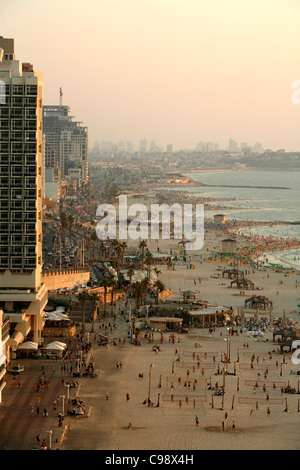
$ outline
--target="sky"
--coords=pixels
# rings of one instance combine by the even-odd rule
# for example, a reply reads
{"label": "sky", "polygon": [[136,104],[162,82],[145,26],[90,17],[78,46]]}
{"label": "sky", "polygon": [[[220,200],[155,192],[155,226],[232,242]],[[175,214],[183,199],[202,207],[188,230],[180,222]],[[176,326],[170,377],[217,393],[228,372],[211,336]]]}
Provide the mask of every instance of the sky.
{"label": "sky", "polygon": [[154,140],[160,148],[172,143],[174,149],[195,148],[198,142],[218,142],[221,148],[227,147],[229,138],[252,145],[260,141],[264,148],[300,151],[300,105],[292,102],[292,83],[300,78],[300,0],[41,0],[0,0],[0,36],[15,38],[15,58],[33,64],[35,69],[43,72],[44,86],[44,104],[59,104],[59,88],[63,89],[63,104],[71,106],[71,114],[89,128],[89,146],[93,147],[95,141],[132,141],[136,147],[140,139]]}

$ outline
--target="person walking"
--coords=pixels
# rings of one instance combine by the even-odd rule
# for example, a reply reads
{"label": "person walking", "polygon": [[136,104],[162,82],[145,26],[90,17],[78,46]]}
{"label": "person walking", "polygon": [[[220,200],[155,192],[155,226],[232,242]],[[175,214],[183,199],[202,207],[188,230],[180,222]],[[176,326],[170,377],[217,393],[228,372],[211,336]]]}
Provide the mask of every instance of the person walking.
{"label": "person walking", "polygon": [[199,426],[199,419],[197,415],[195,418],[196,427],[197,426]]}

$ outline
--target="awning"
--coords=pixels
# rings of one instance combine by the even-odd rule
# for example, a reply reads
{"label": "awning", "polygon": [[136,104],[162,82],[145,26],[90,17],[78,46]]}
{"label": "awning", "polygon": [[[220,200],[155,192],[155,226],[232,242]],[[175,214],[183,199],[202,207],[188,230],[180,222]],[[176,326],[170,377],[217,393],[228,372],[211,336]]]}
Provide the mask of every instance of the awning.
{"label": "awning", "polygon": [[18,349],[27,350],[37,350],[38,348],[38,343],[33,342],[29,341],[23,343],[18,346]]}
{"label": "awning", "polygon": [[54,341],[54,342],[48,344],[45,349],[50,350],[61,350],[61,351],[65,349],[66,348],[66,344],[58,341]]}

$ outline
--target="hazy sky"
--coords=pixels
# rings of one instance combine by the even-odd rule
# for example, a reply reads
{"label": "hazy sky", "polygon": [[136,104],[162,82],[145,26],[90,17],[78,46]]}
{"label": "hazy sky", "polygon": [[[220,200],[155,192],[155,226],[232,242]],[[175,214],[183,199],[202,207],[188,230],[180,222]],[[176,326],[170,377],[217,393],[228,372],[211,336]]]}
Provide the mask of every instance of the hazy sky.
{"label": "hazy sky", "polygon": [[0,0],[0,35],[15,38],[15,58],[33,63],[36,70],[44,72],[44,104],[59,104],[59,87],[63,88],[63,103],[71,106],[72,115],[89,127],[90,147],[97,140],[125,141],[130,140],[136,143],[142,138],[153,140],[162,148],[171,142],[175,149],[195,147],[199,141],[219,142],[221,147],[227,146],[229,138],[248,143],[262,142],[264,148],[300,150],[300,106],[292,103],[292,82],[300,79],[300,0],[43,0]]}

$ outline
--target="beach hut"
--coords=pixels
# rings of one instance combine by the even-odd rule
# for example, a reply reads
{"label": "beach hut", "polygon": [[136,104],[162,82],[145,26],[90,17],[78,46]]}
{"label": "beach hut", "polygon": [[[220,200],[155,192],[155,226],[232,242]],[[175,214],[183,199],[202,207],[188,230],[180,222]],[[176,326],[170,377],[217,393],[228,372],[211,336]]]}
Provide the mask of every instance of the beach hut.
{"label": "beach hut", "polygon": [[187,311],[183,311],[183,318],[186,323],[192,323],[196,327],[222,326],[228,321],[230,321],[233,311],[232,307],[216,306],[205,306],[207,307],[190,309]]}
{"label": "beach hut", "polygon": [[214,217],[214,224],[218,225],[221,224],[225,224],[226,222],[226,215],[222,214],[215,214]]}
{"label": "beach hut", "polygon": [[267,307],[272,308],[273,306],[272,302],[270,300],[263,296],[253,296],[245,300],[245,307],[250,307],[254,309],[262,309],[266,310]]}
{"label": "beach hut", "polygon": [[227,277],[231,279],[239,279],[244,277],[244,275],[243,271],[237,269],[237,268],[234,268],[230,269],[224,269],[222,273],[222,278]]}
{"label": "beach hut", "polygon": [[154,317],[149,317],[145,319],[145,321],[149,327],[155,330],[166,331],[177,331],[177,332],[181,331],[183,319],[182,318],[172,317],[160,317],[152,316]]}
{"label": "beach hut", "polygon": [[278,330],[274,331],[273,336],[273,342],[276,342],[276,336],[277,338],[278,336],[282,339],[277,339],[277,340],[279,343],[283,343],[287,340],[290,339],[295,340],[300,339],[300,329],[293,327],[289,328],[285,328]]}
{"label": "beach hut", "polygon": [[221,253],[228,253],[232,254],[236,252],[236,248],[237,242],[235,239],[226,239],[221,241],[222,245]]}
{"label": "beach hut", "polygon": [[184,301],[188,301],[190,300],[194,301],[196,297],[197,293],[193,291],[189,290],[185,291],[184,290],[181,294],[182,296]]}
{"label": "beach hut", "polygon": [[231,286],[232,288],[235,283],[236,285],[236,287],[240,289],[247,289],[245,290],[252,289],[253,291],[254,287],[254,283],[251,280],[244,278],[240,279],[236,279],[231,282]]}

